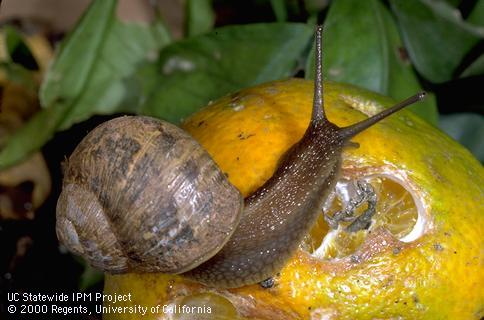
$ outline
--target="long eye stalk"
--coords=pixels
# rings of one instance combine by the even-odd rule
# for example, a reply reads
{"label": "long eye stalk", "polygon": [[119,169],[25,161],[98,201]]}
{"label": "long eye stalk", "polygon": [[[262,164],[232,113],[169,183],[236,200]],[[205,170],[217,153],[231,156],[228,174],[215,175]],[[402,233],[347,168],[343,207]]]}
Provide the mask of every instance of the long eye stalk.
{"label": "long eye stalk", "polygon": [[324,109],[323,90],[323,82],[322,59],[322,26],[318,25],[316,28],[316,43],[315,58],[316,62],[315,67],[314,95],[313,107],[311,121],[317,122],[326,121]]}

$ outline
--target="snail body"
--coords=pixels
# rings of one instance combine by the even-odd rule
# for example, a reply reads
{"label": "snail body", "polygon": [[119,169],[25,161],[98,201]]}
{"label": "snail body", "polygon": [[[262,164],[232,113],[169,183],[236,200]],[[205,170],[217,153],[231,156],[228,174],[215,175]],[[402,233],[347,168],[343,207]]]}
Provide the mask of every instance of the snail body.
{"label": "snail body", "polygon": [[277,273],[292,254],[315,221],[329,192],[334,188],[341,165],[342,150],[353,136],[400,109],[423,98],[423,94],[416,95],[374,116],[352,126],[340,128],[327,120],[323,109],[321,53],[321,27],[316,34],[316,71],[314,105],[309,126],[301,140],[284,155],[274,175],[262,186],[244,200],[203,148],[179,128],[160,120],[144,117],[121,117],[103,124],[87,135],[68,160],[62,191],[57,208],[57,233],[60,240],[72,251],[83,256],[93,265],[112,273],[131,272],[163,272],[180,273],[205,284],[218,287],[236,287],[259,282]]}

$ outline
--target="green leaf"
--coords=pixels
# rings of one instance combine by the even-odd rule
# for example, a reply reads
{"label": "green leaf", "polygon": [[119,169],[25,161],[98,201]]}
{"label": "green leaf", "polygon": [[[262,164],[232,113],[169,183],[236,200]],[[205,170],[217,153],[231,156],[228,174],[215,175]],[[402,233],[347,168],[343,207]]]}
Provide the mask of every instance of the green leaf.
{"label": "green leaf", "polygon": [[7,52],[10,57],[11,61],[17,64],[22,66],[27,69],[32,70],[38,70],[38,65],[29,48],[25,43],[21,34],[16,29],[11,26],[6,25],[3,29],[5,36],[5,41]]}
{"label": "green leaf", "polygon": [[311,15],[317,14],[323,10],[329,5],[330,5],[331,0],[304,0],[304,6],[307,12]]}
{"label": "green leaf", "polygon": [[440,118],[440,128],[471,151],[478,160],[484,163],[484,117],[481,115],[470,113],[458,113],[460,114],[446,115],[442,115]]}
{"label": "green leaf", "polygon": [[59,52],[52,66],[48,71],[46,75],[41,89],[40,96],[41,103],[43,107],[48,107],[59,101],[70,101],[77,98],[83,91],[105,39],[106,33],[113,22],[116,0],[98,0],[92,2],[91,7],[87,10],[74,30],[62,44]]}
{"label": "green leaf", "polygon": [[277,21],[279,22],[283,22],[287,21],[288,14],[285,0],[270,0],[273,11]]}
{"label": "green leaf", "polygon": [[[41,147],[50,139],[57,130],[68,128],[74,123],[84,120],[95,114],[107,114],[123,111],[133,111],[140,102],[136,86],[132,88],[129,78],[144,61],[155,61],[159,50],[169,39],[163,26],[158,23],[149,27],[135,24],[125,24],[113,19],[115,1],[98,0],[93,3],[72,33],[63,43],[56,59],[47,73],[42,90],[44,108],[10,138],[6,146],[0,153],[0,168],[10,166]],[[101,26],[99,20],[104,21]]]}
{"label": "green leaf", "polygon": [[313,30],[305,24],[277,23],[273,24],[256,24],[240,26],[231,26],[217,29],[206,35],[199,36],[175,43],[163,49],[157,67],[146,66],[140,73],[138,78],[146,99],[140,111],[141,113],[166,119],[172,122],[176,123],[196,110],[205,105],[211,100],[245,87],[272,80],[284,78],[293,75],[298,61],[311,41]]}
{"label": "green leaf", "polygon": [[[395,24],[386,8],[379,1],[373,0],[364,1],[352,0],[333,2],[325,22],[325,33],[323,37],[323,55],[325,70],[325,78],[340,82],[350,83],[391,97],[397,100],[402,100],[422,90],[412,69],[410,62],[406,57],[404,49]],[[437,120],[437,112],[435,100],[429,97],[426,101],[410,108],[429,122],[436,124]],[[306,77],[312,78],[314,73],[314,53],[307,62]]]}
{"label": "green leaf", "polygon": [[443,1],[421,0],[390,0],[391,7],[397,17],[405,44],[411,58],[417,70],[428,80],[438,83],[450,80],[454,71],[465,55],[484,35],[484,29],[470,25],[463,20],[459,11]]}
{"label": "green leaf", "polygon": [[131,83],[130,78],[145,61],[156,61],[160,48],[166,44],[167,38],[158,38],[155,27],[133,24],[125,24],[115,20],[106,36],[102,47],[97,57],[93,71],[89,74],[88,81],[83,91],[76,100],[69,113],[63,120],[59,128],[64,129],[68,128],[73,124],[87,119],[94,114],[110,114],[116,112],[133,112],[139,104],[139,95],[138,88]]}
{"label": "green leaf", "polygon": [[11,56],[20,43],[24,42],[23,41],[21,36],[15,28],[9,25],[7,25],[2,28],[4,39],[5,37],[5,43],[3,43],[5,47],[7,55],[11,57]]}
{"label": "green leaf", "polygon": [[22,127],[11,136],[5,146],[0,152],[0,170],[19,162],[31,153],[41,148],[52,136],[55,131],[58,127],[59,123],[66,112],[65,105],[58,104],[51,108],[43,109],[38,112]]}
{"label": "green leaf", "polygon": [[187,0],[186,5],[186,33],[188,37],[194,36],[199,34],[203,34],[209,31],[213,28],[215,20],[215,15],[212,9],[212,0]]}
{"label": "green leaf", "polygon": [[113,18],[115,0],[94,1],[85,13],[74,30],[63,43],[56,59],[49,70],[44,80],[40,95],[41,102],[45,108],[35,115],[9,139],[6,145],[0,152],[0,169],[14,164],[38,149],[51,138],[71,108],[70,106],[80,94],[84,88],[100,47],[105,33]]}
{"label": "green leaf", "polygon": [[482,54],[470,65],[462,72],[461,77],[465,77],[481,75],[484,74],[484,54]]}
{"label": "green leaf", "polygon": [[479,0],[474,6],[474,7],[468,17],[467,21],[470,23],[477,25],[484,26],[484,0]]}

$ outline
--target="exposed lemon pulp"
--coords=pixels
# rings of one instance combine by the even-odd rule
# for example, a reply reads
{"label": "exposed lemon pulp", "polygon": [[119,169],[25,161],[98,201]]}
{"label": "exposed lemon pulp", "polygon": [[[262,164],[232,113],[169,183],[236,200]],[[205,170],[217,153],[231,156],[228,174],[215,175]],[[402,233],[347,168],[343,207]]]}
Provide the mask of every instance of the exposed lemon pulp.
{"label": "exposed lemon pulp", "polygon": [[[386,229],[397,239],[401,239],[410,233],[416,224],[418,216],[418,209],[410,192],[397,182],[385,176],[373,176],[365,179],[373,188],[377,196],[376,212],[373,217],[370,225],[368,229],[364,229],[357,232],[347,232],[346,227],[352,222],[341,222],[335,230],[330,229],[322,214],[321,215],[310,232],[301,245],[303,249],[322,259],[331,259],[347,257],[356,251],[366,239],[367,235],[377,228],[382,227]],[[334,197],[328,211],[329,216],[333,216],[337,212],[343,209],[344,205],[344,200],[339,197]],[[364,203],[354,210],[354,218],[363,213],[368,208],[367,203]]]}

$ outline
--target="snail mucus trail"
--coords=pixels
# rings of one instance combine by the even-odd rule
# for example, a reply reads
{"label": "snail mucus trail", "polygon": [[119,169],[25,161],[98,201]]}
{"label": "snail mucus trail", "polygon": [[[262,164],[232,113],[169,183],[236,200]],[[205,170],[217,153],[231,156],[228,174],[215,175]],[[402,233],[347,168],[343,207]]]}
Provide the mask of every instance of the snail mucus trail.
{"label": "snail mucus trail", "polygon": [[341,128],[332,123],[326,118],[323,106],[322,55],[322,28],[318,27],[316,33],[316,67],[314,101],[310,123],[302,139],[286,152],[273,176],[251,195],[244,199],[202,147],[181,129],[163,121],[146,117],[120,117],[102,124],[87,135],[67,161],[62,191],[57,206],[57,235],[61,242],[73,252],[83,256],[94,266],[111,273],[138,272],[157,272],[178,273],[209,286],[230,288],[261,282],[279,271],[294,252],[321,212],[324,201],[335,186],[340,169],[342,149],[351,144],[350,138],[393,113],[423,98],[425,94],[420,93],[357,124]]}

